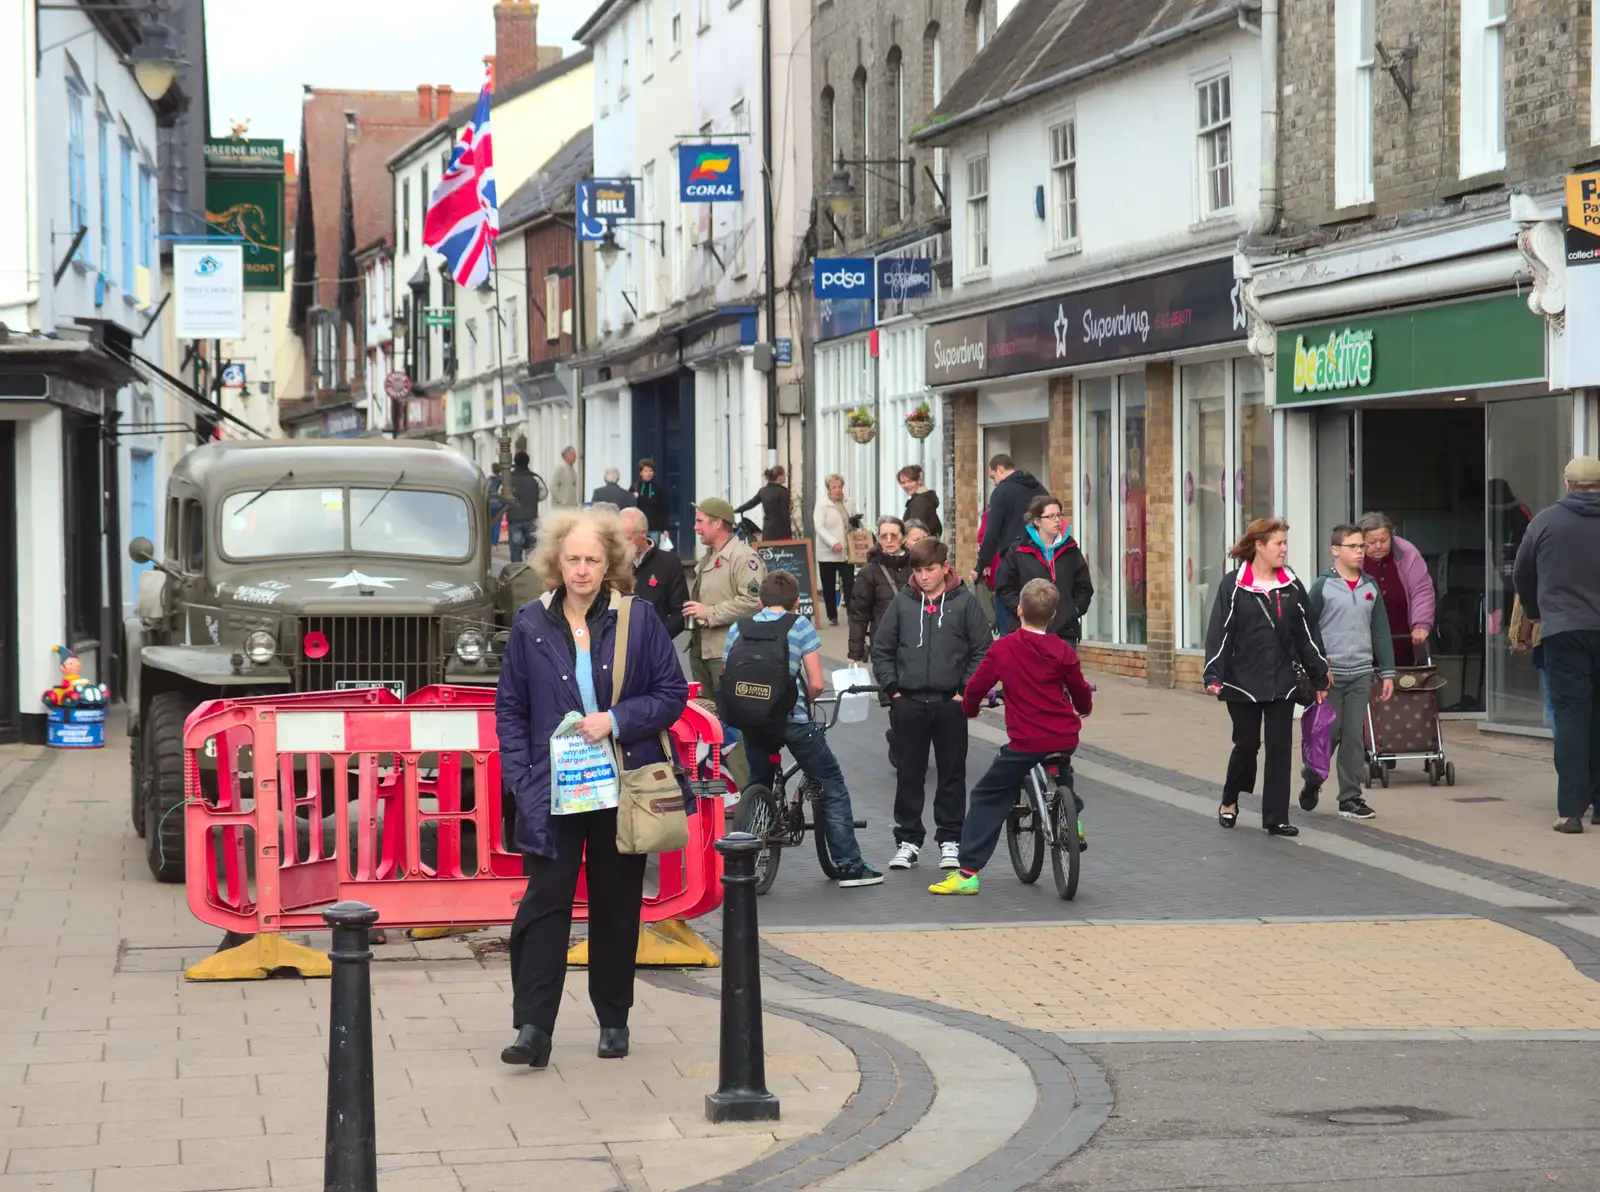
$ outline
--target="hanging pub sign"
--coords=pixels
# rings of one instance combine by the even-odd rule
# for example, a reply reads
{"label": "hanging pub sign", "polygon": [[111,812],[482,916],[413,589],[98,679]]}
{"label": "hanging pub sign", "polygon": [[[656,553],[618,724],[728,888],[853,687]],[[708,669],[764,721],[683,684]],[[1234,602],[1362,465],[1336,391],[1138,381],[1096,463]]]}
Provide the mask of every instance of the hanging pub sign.
{"label": "hanging pub sign", "polygon": [[1239,282],[1234,279],[1231,258],[930,325],[926,335],[926,375],[929,385],[937,386],[1087,365],[1212,345],[1242,338],[1247,326]]}
{"label": "hanging pub sign", "polygon": [[576,186],[577,238],[583,242],[598,242],[604,239],[608,222],[620,220],[634,220],[636,211],[636,191],[633,181],[628,179],[603,179],[598,178],[579,181]]}
{"label": "hanging pub sign", "polygon": [[734,144],[680,144],[677,152],[680,184],[680,201],[686,203],[736,202],[742,199],[739,146]]}
{"label": "hanging pub sign", "polygon": [[205,220],[209,234],[241,247],[244,290],[281,292],[283,285],[285,182],[283,142],[279,140],[242,140],[207,138],[204,145],[205,173]]}

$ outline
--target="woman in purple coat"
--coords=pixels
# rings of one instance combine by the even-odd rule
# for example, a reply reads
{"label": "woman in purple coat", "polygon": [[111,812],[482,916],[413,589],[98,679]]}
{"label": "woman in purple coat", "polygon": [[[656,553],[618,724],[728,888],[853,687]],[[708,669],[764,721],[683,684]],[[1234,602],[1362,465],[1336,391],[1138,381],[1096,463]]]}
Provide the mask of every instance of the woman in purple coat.
{"label": "woman in purple coat", "polygon": [[[616,851],[616,809],[556,816],[551,814],[549,741],[568,712],[582,712],[579,730],[590,741],[613,738],[624,770],[663,760],[660,734],[678,720],[687,702],[688,687],[660,617],[638,608],[631,617],[623,689],[613,705],[611,680],[618,610],[633,586],[632,552],[614,515],[585,512],[557,517],[541,536],[533,563],[548,591],[519,610],[507,645],[498,687],[496,715],[505,785],[515,794],[515,841],[529,882],[515,917],[510,940],[515,1042],[501,1053],[504,1063],[543,1068],[548,1064],[565,975],[574,897],[580,868],[585,862],[589,915],[589,993],[600,1027],[598,1054],[602,1059],[626,1056],[646,857]],[[685,787],[685,807],[695,808]]]}

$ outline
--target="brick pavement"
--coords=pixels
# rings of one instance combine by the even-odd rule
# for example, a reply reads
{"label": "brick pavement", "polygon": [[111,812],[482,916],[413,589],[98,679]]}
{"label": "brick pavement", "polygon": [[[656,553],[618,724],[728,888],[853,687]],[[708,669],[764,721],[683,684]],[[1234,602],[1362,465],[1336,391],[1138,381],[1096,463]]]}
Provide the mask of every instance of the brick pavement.
{"label": "brick pavement", "polygon": [[[180,888],[153,883],[127,820],[127,753],[116,748],[62,756],[17,804],[0,839],[0,1192],[37,1189],[156,1192],[321,1187],[328,982],[184,983],[181,968],[214,946],[219,934],[191,919]],[[716,1086],[717,1012],[715,1001],[641,984],[633,1023],[634,1055],[622,1062],[599,1061],[581,971],[571,975],[552,1065],[544,1074],[505,1068],[497,1057],[509,1034],[509,982],[503,958],[478,962],[460,940],[380,948],[373,972],[379,1145],[383,1189],[473,1192],[532,1187],[663,1192],[718,1177],[829,1124],[858,1086],[854,1052],[832,1036],[791,1017],[767,1016],[768,1084],[783,1100],[782,1123],[712,1128],[703,1119],[702,1098]]]}

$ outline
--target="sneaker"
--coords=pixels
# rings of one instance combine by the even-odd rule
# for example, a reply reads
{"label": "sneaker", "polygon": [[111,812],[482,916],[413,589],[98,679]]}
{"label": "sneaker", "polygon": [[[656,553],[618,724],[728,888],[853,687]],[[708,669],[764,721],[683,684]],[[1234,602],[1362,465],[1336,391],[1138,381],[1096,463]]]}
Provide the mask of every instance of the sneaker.
{"label": "sneaker", "polygon": [[837,883],[840,888],[853,888],[880,884],[885,880],[882,874],[863,863],[847,870],[842,871]]}
{"label": "sneaker", "polygon": [[920,852],[920,847],[909,843],[901,843],[889,864],[889,868],[893,870],[903,870],[911,868],[918,863]]}
{"label": "sneaker", "polygon": [[947,841],[940,844],[941,855],[940,862],[940,869],[955,869],[959,868],[960,843],[956,841]]}
{"label": "sneaker", "polygon": [[1304,783],[1299,796],[1299,805],[1301,809],[1307,812],[1313,811],[1317,806],[1319,801],[1320,786],[1308,779]]}
{"label": "sneaker", "polygon": [[1085,831],[1081,819],[1077,823],[1077,829],[1080,853],[1088,850],[1088,843]]}
{"label": "sneaker", "polygon": [[1581,815],[1557,820],[1554,825],[1554,830],[1559,833],[1566,834],[1582,834],[1584,829]]}
{"label": "sneaker", "polygon": [[1590,821],[1592,825],[1600,826],[1600,806],[1596,806],[1593,811]]}
{"label": "sneaker", "polygon": [[1356,799],[1339,805],[1339,815],[1343,818],[1357,820],[1371,820],[1376,818],[1376,812],[1361,799]]}
{"label": "sneaker", "polygon": [[979,893],[979,878],[977,874],[966,876],[957,869],[947,875],[939,882],[929,887],[929,892],[936,895],[975,895]]}

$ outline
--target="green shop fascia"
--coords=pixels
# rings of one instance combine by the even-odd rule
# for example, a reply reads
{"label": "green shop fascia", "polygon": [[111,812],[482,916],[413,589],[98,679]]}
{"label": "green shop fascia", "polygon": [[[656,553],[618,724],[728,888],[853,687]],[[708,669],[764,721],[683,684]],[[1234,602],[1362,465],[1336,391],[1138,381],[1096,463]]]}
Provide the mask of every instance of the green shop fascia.
{"label": "green shop fascia", "polygon": [[1399,311],[1352,315],[1336,322],[1279,330],[1276,347],[1275,406],[1291,407],[1540,384],[1546,377],[1546,332],[1544,320],[1531,312],[1523,296],[1509,294]]}

